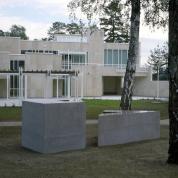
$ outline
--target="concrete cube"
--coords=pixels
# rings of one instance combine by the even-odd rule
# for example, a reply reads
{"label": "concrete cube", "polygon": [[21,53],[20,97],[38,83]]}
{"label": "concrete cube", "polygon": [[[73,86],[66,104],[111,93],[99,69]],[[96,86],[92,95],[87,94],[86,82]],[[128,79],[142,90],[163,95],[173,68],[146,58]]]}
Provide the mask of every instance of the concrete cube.
{"label": "concrete cube", "polygon": [[160,116],[159,112],[151,111],[119,111],[121,112],[100,114],[99,116],[98,133],[98,146],[112,145],[121,144],[132,142],[142,141],[143,140],[156,139],[160,137]]}
{"label": "concrete cube", "polygon": [[83,102],[69,101],[56,101],[52,102],[47,100],[29,100],[23,101],[22,110],[22,146],[41,153],[55,153],[63,151],[82,149],[86,147],[86,126],[85,128],[86,117],[85,106]]}

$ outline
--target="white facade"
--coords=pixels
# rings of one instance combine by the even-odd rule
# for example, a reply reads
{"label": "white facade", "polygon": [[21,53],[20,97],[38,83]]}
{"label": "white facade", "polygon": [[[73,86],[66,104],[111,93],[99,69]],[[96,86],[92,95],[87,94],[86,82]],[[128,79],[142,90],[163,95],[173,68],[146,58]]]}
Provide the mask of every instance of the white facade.
{"label": "white facade", "polygon": [[[7,98],[23,97],[32,98],[46,98],[74,96],[92,96],[115,95],[121,95],[121,91],[123,86],[123,82],[128,54],[128,49],[129,45],[125,43],[105,43],[103,40],[103,31],[95,31],[95,32],[84,37],[77,35],[61,35],[55,36],[55,41],[38,41],[20,40],[20,38],[6,37],[0,37],[0,98]],[[151,75],[150,70],[140,67],[140,56],[137,60],[136,79],[134,93],[137,96],[149,96],[156,97],[157,89],[157,84],[151,80]],[[63,71],[67,72],[71,71],[75,71],[79,72],[77,79],[71,75],[70,79],[62,75],[54,75],[56,71]],[[168,97],[168,84],[160,81],[160,89],[159,93],[160,97]],[[24,78],[20,81],[19,76],[15,77],[16,74],[9,73],[7,74],[7,69],[10,72],[14,71],[19,72],[19,67],[22,67],[24,71]],[[43,71],[53,71],[53,75],[48,75]],[[25,71],[33,71],[33,73],[25,73]]]}

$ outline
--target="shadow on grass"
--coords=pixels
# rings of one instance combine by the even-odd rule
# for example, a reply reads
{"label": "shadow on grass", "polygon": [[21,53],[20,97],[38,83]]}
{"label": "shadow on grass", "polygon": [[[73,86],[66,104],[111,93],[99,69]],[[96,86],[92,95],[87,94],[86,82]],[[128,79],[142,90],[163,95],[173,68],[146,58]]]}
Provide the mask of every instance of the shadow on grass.
{"label": "shadow on grass", "polygon": [[169,177],[173,178],[177,178],[178,172],[177,166],[171,166],[167,164],[166,165],[168,145],[168,126],[161,126],[161,138],[159,139],[127,144],[102,147],[97,147],[97,125],[89,125],[87,128],[87,147],[83,150],[72,151],[53,154],[40,154],[21,147],[21,129],[18,127],[7,127],[0,128],[0,177],[7,178],[19,178],[30,177],[37,178],[41,177],[46,178],[70,178],[68,177],[75,178],[115,178],[117,177],[122,178],[159,178],[157,177],[165,178]]}

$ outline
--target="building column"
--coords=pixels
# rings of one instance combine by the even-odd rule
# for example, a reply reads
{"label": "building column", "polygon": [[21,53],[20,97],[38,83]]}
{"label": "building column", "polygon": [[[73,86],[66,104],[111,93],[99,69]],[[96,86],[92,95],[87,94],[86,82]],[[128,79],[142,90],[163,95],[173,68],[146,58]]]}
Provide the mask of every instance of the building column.
{"label": "building column", "polygon": [[123,88],[124,84],[124,77],[121,77],[121,88]]}
{"label": "building column", "polygon": [[25,87],[24,85],[25,89],[24,87],[25,93],[25,98],[26,100],[28,95],[27,92],[28,91],[27,88],[28,87],[27,80],[27,76],[25,74]]}
{"label": "building column", "polygon": [[81,76],[81,98],[83,98],[83,90],[84,84],[83,86],[84,80],[84,73],[82,71]]}
{"label": "building column", "polygon": [[67,80],[67,97],[70,98],[71,96],[71,92],[70,94],[71,90],[71,86],[70,83],[71,85],[70,81],[71,83],[70,76],[71,75],[68,75]]}
{"label": "building column", "polygon": [[7,79],[6,88],[7,86],[6,93],[7,91],[6,95],[7,94],[6,96],[8,100],[9,96],[9,75],[7,75]]}
{"label": "building column", "polygon": [[59,96],[59,91],[58,93],[59,87],[59,83],[58,82],[59,80],[57,75],[57,77],[56,81],[57,79],[56,86],[57,84],[56,89],[57,87],[56,91],[57,89],[56,94],[57,99]]}

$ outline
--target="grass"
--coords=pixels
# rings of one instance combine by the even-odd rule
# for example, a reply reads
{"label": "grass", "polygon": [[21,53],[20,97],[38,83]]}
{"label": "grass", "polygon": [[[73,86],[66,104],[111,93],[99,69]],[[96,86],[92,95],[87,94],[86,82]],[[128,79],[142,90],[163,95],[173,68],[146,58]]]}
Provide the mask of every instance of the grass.
{"label": "grass", "polygon": [[90,125],[87,129],[87,148],[84,150],[65,152],[56,154],[49,154],[45,155],[33,152],[29,150],[22,148],[20,142],[20,133],[21,131],[19,127],[7,128],[9,127],[0,127],[0,177],[7,178],[57,178],[122,178],[159,178],[157,177],[166,178],[177,178],[178,172],[177,166],[166,164],[168,145],[168,126],[161,126],[161,137],[160,139],[135,143],[97,148],[96,136],[97,130],[97,126]]}
{"label": "grass", "polygon": [[0,121],[20,121],[21,119],[21,107],[0,107]]}
{"label": "grass", "polygon": [[[87,119],[97,119],[99,114],[103,112],[103,110],[114,109],[120,109],[120,101],[110,100],[85,100],[85,101],[87,108]],[[160,115],[161,119],[168,119],[168,102],[164,101],[161,101],[157,102],[154,100],[134,100],[132,103],[132,109],[139,110],[151,110],[160,111]]]}
{"label": "grass", "polygon": [[[87,115],[87,119],[97,119],[99,114],[103,112],[103,110],[110,109],[119,109],[120,107],[120,101],[108,100],[84,100],[86,104]],[[154,101],[156,100],[138,100],[132,102],[132,109],[141,110],[153,110],[160,111],[161,119],[167,119],[168,117],[168,102],[163,101],[157,102]],[[21,119],[21,108],[19,107],[1,107],[0,110],[0,121],[20,121]]]}

